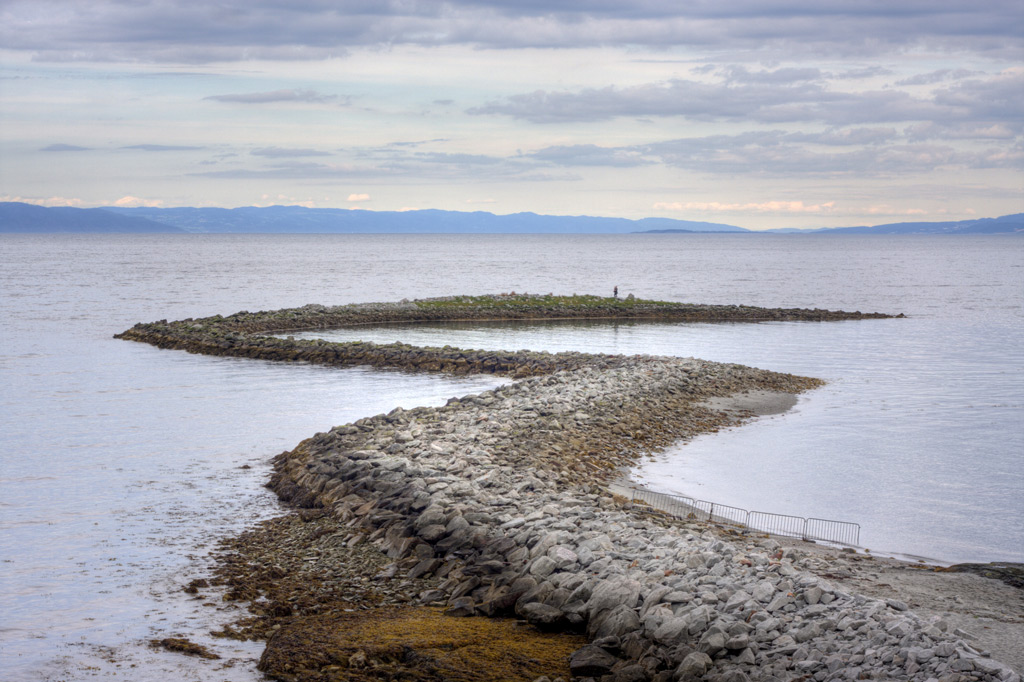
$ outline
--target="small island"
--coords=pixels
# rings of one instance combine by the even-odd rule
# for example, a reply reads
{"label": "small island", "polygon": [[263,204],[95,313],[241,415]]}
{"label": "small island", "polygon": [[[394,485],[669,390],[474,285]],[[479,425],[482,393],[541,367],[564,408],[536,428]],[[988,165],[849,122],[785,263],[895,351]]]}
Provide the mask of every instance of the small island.
{"label": "small island", "polygon": [[790,396],[822,385],[818,379],[690,358],[474,350],[280,338],[292,331],[390,323],[433,323],[453,321],[585,319],[726,322],[869,320],[893,316],[877,313],[700,305],[601,297],[506,294],[327,307],[321,306],[137,325],[117,337],[189,352],[341,366],[366,365],[412,371],[498,374],[516,379],[492,390],[449,400],[445,406],[399,409],[317,433],[275,458],[270,488],[295,511],[225,542],[212,584],[228,599],[248,602],[252,617],[227,626],[220,635],[268,640],[259,668],[276,680],[651,680],[861,679],[861,674],[902,680],[938,678],[970,670],[971,680],[1020,680],[1008,667],[981,655],[950,622],[919,617],[900,599],[865,596],[842,582],[864,563],[881,570],[871,555],[787,540],[733,525],[674,517],[624,496],[623,470],[672,443],[740,423]]}

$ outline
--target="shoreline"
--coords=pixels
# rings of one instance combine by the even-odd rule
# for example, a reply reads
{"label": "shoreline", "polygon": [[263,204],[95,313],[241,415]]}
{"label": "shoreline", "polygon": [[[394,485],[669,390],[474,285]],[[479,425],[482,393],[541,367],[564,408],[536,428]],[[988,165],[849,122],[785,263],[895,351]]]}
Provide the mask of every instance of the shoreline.
{"label": "shoreline", "polygon": [[[283,569],[261,574],[226,556],[224,582],[247,585],[236,597],[250,601],[260,623],[252,633],[270,636],[261,669],[288,676],[324,660],[343,661],[350,679],[363,679],[352,659],[399,665],[380,652],[348,651],[336,632],[344,601],[321,593],[316,571],[344,571],[344,557],[321,561],[326,554],[363,547],[391,561],[367,579],[377,602],[367,611],[375,618],[394,606],[442,604],[449,616],[516,616],[542,629],[584,633],[590,643],[573,653],[569,673],[580,679],[677,680],[785,679],[800,673],[834,680],[842,670],[901,679],[1019,681],[1019,676],[966,642],[967,634],[939,617],[919,617],[901,600],[876,598],[846,589],[832,562],[859,563],[864,560],[815,558],[776,539],[637,514],[610,495],[606,487],[620,468],[668,443],[744,422],[753,411],[722,399],[752,390],[792,394],[819,386],[820,381],[727,364],[673,358],[527,353],[517,354],[285,340],[251,336],[288,315],[296,325],[338,319],[337,309],[307,306],[311,315],[282,311],[137,326],[119,337],[195,352],[341,364],[375,364],[430,371],[503,373],[521,380],[485,393],[451,400],[445,407],[398,410],[319,433],[277,458],[270,487],[285,501],[299,507],[261,538],[253,534],[247,550],[267,556],[261,565],[286,563],[281,541],[292,537],[304,559],[290,595],[307,601],[273,600]],[[860,313],[811,313],[801,320],[863,319]],[[336,657],[310,660],[329,631]],[[300,536],[311,523],[321,524],[314,535]],[[265,604],[279,604],[279,612],[267,614]],[[695,308],[688,305],[677,314],[692,316]]]}

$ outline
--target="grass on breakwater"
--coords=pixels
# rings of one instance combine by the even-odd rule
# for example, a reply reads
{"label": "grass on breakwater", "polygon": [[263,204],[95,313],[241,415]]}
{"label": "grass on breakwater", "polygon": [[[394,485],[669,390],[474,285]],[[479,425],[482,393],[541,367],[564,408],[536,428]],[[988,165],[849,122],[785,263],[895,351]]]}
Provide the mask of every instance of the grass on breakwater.
{"label": "grass on breakwater", "polygon": [[671,302],[640,299],[633,297],[602,297],[594,295],[577,295],[531,294],[510,292],[494,295],[469,296],[465,295],[411,301],[419,308],[450,308],[483,307],[506,308],[547,307],[595,308],[611,306],[626,309],[642,306],[668,306],[679,305]]}

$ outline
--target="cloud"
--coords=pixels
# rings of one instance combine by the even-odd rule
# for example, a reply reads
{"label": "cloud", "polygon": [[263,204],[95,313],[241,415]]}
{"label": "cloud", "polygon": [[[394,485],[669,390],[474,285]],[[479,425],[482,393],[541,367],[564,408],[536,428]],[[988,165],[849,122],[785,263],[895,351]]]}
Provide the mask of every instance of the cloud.
{"label": "cloud", "polygon": [[136,145],[122,146],[121,149],[125,149],[145,151],[156,152],[179,151],[201,150],[206,148],[198,146],[174,145],[148,144],[138,144]]}
{"label": "cloud", "polygon": [[935,122],[925,122],[906,127],[905,134],[909,140],[919,141],[934,139],[957,140],[1011,140],[1021,133],[1019,129],[1015,130],[1008,124],[1004,122],[996,123],[961,123],[947,124]]}
{"label": "cloud", "polygon": [[14,202],[32,204],[41,206],[56,207],[78,207],[83,206],[85,202],[81,199],[55,196],[46,198],[17,196],[7,195],[0,198],[1,202]]}
{"label": "cloud", "polygon": [[[544,148],[530,154],[529,158],[555,165],[570,167],[587,165],[617,167],[632,165],[660,165],[704,173],[769,177],[844,176],[875,177],[909,173],[925,173],[940,168],[971,168],[1010,167],[1019,162],[1019,156],[1010,149],[1003,148],[1001,154],[990,148],[958,148],[948,143],[928,142],[922,134],[915,139],[908,138],[893,127],[828,129],[817,132],[788,132],[784,130],[762,130],[730,135],[716,135],[666,140],[624,147],[597,147],[593,145],[560,146]],[[942,138],[937,132],[930,137]]]}
{"label": "cloud", "polygon": [[586,88],[575,91],[537,91],[512,95],[466,110],[472,116],[505,116],[540,124],[604,122],[620,118],[677,118],[699,122],[798,123],[823,123],[834,127],[924,121],[970,121],[1003,122],[1020,131],[1024,123],[1019,113],[1024,107],[1024,69],[1009,69],[996,75],[959,81],[921,97],[896,89],[851,91],[832,88],[829,82],[814,80],[815,69],[792,71],[776,82],[774,76],[783,70],[753,73],[739,67],[728,67],[716,83],[681,79],[623,87]]}
{"label": "cloud", "polygon": [[439,153],[406,152],[402,148],[384,149],[351,150],[348,161],[333,163],[279,159],[270,167],[255,168],[242,166],[231,168],[191,173],[190,176],[234,180],[266,179],[271,180],[330,180],[356,178],[363,180],[374,178],[392,182],[397,178],[430,178],[434,181],[477,181],[534,182],[569,181],[580,180],[578,175],[567,173],[552,173],[539,169],[544,164],[526,156],[503,157],[462,153]]}
{"label": "cloud", "polygon": [[982,72],[964,69],[942,69],[916,75],[902,80],[896,81],[895,85],[900,86],[909,86],[933,84],[952,80],[960,80],[968,77],[982,74]]}
{"label": "cloud", "polygon": [[256,206],[268,206],[281,205],[300,206],[308,208],[317,208],[316,202],[310,198],[302,199],[289,195],[280,193],[275,196],[268,194],[261,194],[262,203],[257,203]]}
{"label": "cloud", "polygon": [[131,196],[124,196],[113,203],[114,206],[125,207],[152,207],[150,208],[160,207],[163,205],[163,201],[159,200],[149,200]]}
{"label": "cloud", "polygon": [[577,145],[555,146],[545,148],[531,154],[534,159],[566,166],[605,166],[626,168],[647,165],[653,162],[644,157],[641,151],[637,149],[601,147],[593,144],[581,144]]}
{"label": "cloud", "polygon": [[324,95],[314,90],[304,89],[283,89],[268,92],[264,92],[229,94],[208,96],[202,99],[229,103],[262,104],[280,102],[292,102],[315,103],[319,104],[339,101],[338,95]]}
{"label": "cloud", "polygon": [[862,127],[858,128],[834,128],[817,133],[788,133],[784,139],[796,142],[805,142],[819,145],[836,146],[869,145],[877,145],[897,140],[899,135],[896,129],[891,127],[877,127],[871,128]]}
{"label": "cloud", "polygon": [[957,2],[922,0],[848,2],[844,0],[793,0],[785,3],[748,0],[720,3],[638,0],[626,3],[603,0],[553,0],[549,2],[501,0],[426,0],[419,2],[354,0],[344,3],[309,0],[303,2],[226,0],[212,4],[173,0],[128,3],[112,0],[71,3],[58,0],[7,0],[0,15],[0,43],[8,49],[33,53],[38,60],[127,61],[190,63],[256,60],[309,60],[341,57],[360,46],[429,45],[460,45],[499,48],[549,47],[554,48],[636,45],[659,48],[687,46],[701,49],[764,50],[787,54],[808,53],[836,55],[898,53],[917,47],[935,50],[989,52],[1019,59],[1022,11],[1019,0],[988,0],[982,8]]}
{"label": "cloud", "polygon": [[294,148],[266,147],[253,149],[250,154],[256,156],[275,158],[305,157],[324,156],[331,156],[330,152],[316,150],[310,149]]}
{"label": "cloud", "polygon": [[417,152],[412,156],[415,160],[432,164],[458,165],[463,166],[493,165],[503,163],[504,159],[500,157],[476,154],[460,153],[426,152]]}
{"label": "cloud", "polygon": [[56,143],[40,149],[40,151],[49,152],[73,152],[88,151],[92,148],[75,145],[60,143]]}
{"label": "cloud", "polygon": [[237,168],[222,170],[191,173],[190,176],[226,179],[325,179],[373,176],[381,174],[382,170],[371,166],[360,166],[349,164],[326,164],[311,162],[290,162],[280,163],[268,168]]}
{"label": "cloud", "polygon": [[1024,119],[1020,116],[1024,108],[1024,68],[1014,68],[1005,71],[993,77],[970,79],[940,90],[935,93],[935,103],[951,111],[950,120],[979,120],[1011,122],[1017,131],[1024,131]]}
{"label": "cloud", "polygon": [[928,119],[943,113],[943,107],[898,91],[873,91],[850,93],[829,90],[823,83],[793,80],[789,85],[752,80],[737,84],[729,82],[710,83],[676,79],[665,82],[625,87],[609,86],[605,88],[555,92],[539,91],[515,95],[467,110],[470,115],[503,115],[538,123],[596,122],[625,117],[678,117],[701,121],[751,121],[765,123],[816,121],[836,125]]}
{"label": "cloud", "polygon": [[831,78],[838,80],[856,80],[886,76],[893,74],[892,70],[888,68],[880,66],[869,66],[867,67],[855,68],[830,74]]}
{"label": "cloud", "polygon": [[773,71],[767,70],[753,72],[745,67],[733,65],[723,69],[721,74],[727,83],[761,84],[776,85],[790,85],[795,83],[824,80],[825,75],[820,69],[811,67],[805,68],[797,68],[793,67],[777,69]]}
{"label": "cloud", "polygon": [[658,202],[653,205],[654,210],[679,212],[684,211],[717,212],[744,212],[802,214],[808,213],[817,214],[832,212],[835,207],[835,201],[819,204],[806,205],[803,201],[769,201],[760,203],[731,203],[709,202]]}
{"label": "cloud", "polygon": [[370,200],[370,195],[365,193],[353,193],[348,196],[347,201],[350,202],[362,202]]}
{"label": "cloud", "polygon": [[[648,145],[645,151],[667,165],[706,172],[770,176],[879,176],[915,172],[928,172],[940,167],[976,165],[976,159],[947,145],[909,144],[883,144],[872,146],[854,145],[850,148],[838,150],[828,145],[817,149],[814,135],[785,133],[781,131],[763,131],[730,136],[724,135],[679,139]],[[827,133],[823,136],[826,142],[831,134]]]}

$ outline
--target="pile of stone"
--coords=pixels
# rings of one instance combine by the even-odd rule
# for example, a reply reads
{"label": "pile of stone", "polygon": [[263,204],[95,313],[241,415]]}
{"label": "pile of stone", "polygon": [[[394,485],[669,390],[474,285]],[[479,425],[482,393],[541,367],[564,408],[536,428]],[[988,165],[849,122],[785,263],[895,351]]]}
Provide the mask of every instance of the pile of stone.
{"label": "pile of stone", "polygon": [[372,303],[337,306],[308,305],[300,308],[251,313],[245,310],[231,315],[167,322],[140,323],[115,337],[148,343],[158,347],[202,354],[280,361],[298,361],[337,366],[366,365],[463,374],[492,373],[522,377],[587,366],[605,366],[615,363],[615,358],[574,353],[499,353],[448,348],[420,348],[404,344],[342,343],[266,336],[271,333],[371,324],[503,320],[578,319],[620,319],[701,322],[716,321],[751,322],[791,320],[818,321],[886,318],[886,314],[803,309],[762,308],[749,306],[698,305],[649,301],[577,297],[584,304],[568,305],[564,297],[519,295],[474,297],[451,297],[396,303]]}
{"label": "pile of stone", "polygon": [[[712,410],[706,399],[754,390],[797,392],[819,384],[816,380],[739,366],[676,358],[491,353],[492,358],[448,360],[460,350],[402,347],[392,354],[358,343],[368,354],[351,357],[411,368],[537,375],[435,408],[397,409],[316,435],[276,458],[271,487],[284,499],[300,507],[319,508],[348,530],[342,543],[375,546],[394,563],[387,574],[404,581],[430,577],[433,587],[418,595],[420,602],[445,604],[450,615],[516,615],[544,629],[584,631],[591,643],[575,653],[570,666],[577,679],[607,682],[880,679],[949,682],[1020,682],[1016,672],[976,651],[942,620],[924,621],[900,603],[854,595],[800,568],[798,554],[761,535],[740,535],[728,542],[710,529],[639,511],[609,493],[606,485],[639,456],[684,437],[736,423],[735,413]],[[337,318],[362,314],[311,306],[299,310],[136,326],[121,337],[197,352],[345,364],[353,345],[268,338],[256,333],[306,326],[337,326]],[[391,309],[375,304],[364,322],[380,317],[422,314],[421,308],[403,303]]]}
{"label": "pile of stone", "polygon": [[399,410],[320,433],[278,458],[272,487],[284,498],[305,506],[322,506],[351,528],[350,542],[374,542],[406,577],[434,576],[442,581],[421,600],[446,603],[450,615],[517,615],[542,628],[584,630],[592,643],[573,656],[572,671],[583,680],[838,680],[879,679],[1017,682],[1017,673],[975,651],[943,622],[922,622],[901,603],[853,595],[795,566],[798,555],[766,537],[748,536],[726,543],[714,532],[625,509],[599,485],[612,473],[604,464],[622,465],[633,456],[632,437],[605,426],[629,422],[632,415],[692,422],[726,420],[699,407],[660,409],[661,399],[682,396],[703,400],[716,384],[725,392],[785,383],[785,375],[691,360],[640,358],[610,370],[582,370],[535,378],[451,402],[446,407]]}

